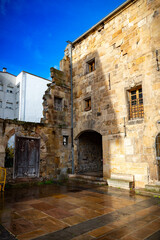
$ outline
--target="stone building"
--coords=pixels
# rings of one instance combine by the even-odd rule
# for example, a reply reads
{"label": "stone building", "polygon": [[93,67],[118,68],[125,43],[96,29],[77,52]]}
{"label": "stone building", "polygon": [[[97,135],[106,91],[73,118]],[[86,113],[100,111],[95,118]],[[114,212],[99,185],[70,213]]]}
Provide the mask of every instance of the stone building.
{"label": "stone building", "polygon": [[[44,117],[42,121],[45,127],[41,129],[40,138],[45,134],[47,137],[45,142],[47,146],[46,152],[46,157],[39,161],[44,162],[40,177],[49,178],[56,176],[59,172],[66,173],[71,167],[71,100],[70,96],[71,92],[70,86],[71,50],[72,45],[73,109],[73,125],[74,157],[75,173],[90,175],[96,174],[103,177],[110,185],[110,179],[118,179],[127,180],[131,178],[134,179],[135,187],[144,187],[146,184],[160,181],[160,30],[159,26],[160,20],[160,0],[128,0],[123,4],[66,47],[65,51],[65,55],[60,64],[60,71],[51,67],[51,72],[52,82],[47,89],[43,98]],[[47,172],[43,167],[46,166]]]}
{"label": "stone building", "polygon": [[[74,138],[74,156],[75,172],[86,174],[97,171],[103,174],[103,179],[109,179],[116,175],[123,179],[127,178],[127,176],[133,176],[136,187],[143,187],[146,183],[155,182],[160,180],[160,81],[160,30],[159,26],[160,20],[160,0],[128,0],[123,4],[74,41],[72,43],[73,88],[73,98],[74,126],[73,130]],[[61,69],[64,75],[67,70],[70,44],[66,48],[64,58],[61,63]],[[59,93],[56,92],[57,97],[63,98],[61,90],[64,92],[60,87]]]}

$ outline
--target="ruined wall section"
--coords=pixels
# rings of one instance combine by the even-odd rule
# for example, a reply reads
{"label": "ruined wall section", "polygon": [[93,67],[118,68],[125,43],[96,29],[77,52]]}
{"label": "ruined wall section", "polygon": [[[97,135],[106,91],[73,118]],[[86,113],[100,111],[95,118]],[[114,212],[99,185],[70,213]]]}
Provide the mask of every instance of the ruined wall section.
{"label": "ruined wall section", "polygon": [[54,128],[54,132],[49,133],[51,134],[49,138],[54,134],[54,138],[52,146],[54,153],[54,161],[56,168],[57,173],[61,172],[66,173],[71,167],[71,129],[70,127],[71,123],[71,111],[70,104],[71,106],[70,93],[70,81],[69,58],[61,60],[61,71],[51,67],[50,72],[51,70],[52,83],[48,85],[48,88],[43,98],[44,99],[43,106],[44,110],[43,113],[44,117],[41,121]]}
{"label": "ruined wall section", "polygon": [[[160,120],[159,103],[160,95],[160,71],[157,71],[156,49],[158,52],[158,62],[160,59],[160,30],[159,26],[160,18],[160,4],[159,0],[138,0],[132,2],[125,7],[104,21],[105,22],[74,44],[73,55],[73,72],[74,94],[74,137],[76,138],[82,131],[89,130],[95,130],[103,135],[103,169],[104,177],[108,178],[113,173],[121,173],[132,174],[135,176],[136,186],[142,186],[149,181],[155,181],[157,178],[157,171],[155,151],[155,140],[156,136],[160,131],[160,127],[157,121]],[[129,119],[128,102],[128,94],[130,90],[138,86],[142,86],[144,110],[144,118],[131,120]],[[88,72],[88,64],[91,59],[95,59],[95,70],[92,72]],[[85,99],[91,98],[91,111],[85,111]],[[75,145],[75,154],[76,152],[76,143]]]}

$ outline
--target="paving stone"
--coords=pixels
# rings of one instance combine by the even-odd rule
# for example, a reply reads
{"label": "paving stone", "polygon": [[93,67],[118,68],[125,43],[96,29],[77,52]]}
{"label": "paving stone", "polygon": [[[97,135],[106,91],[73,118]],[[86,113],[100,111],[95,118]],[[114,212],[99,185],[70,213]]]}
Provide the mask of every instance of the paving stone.
{"label": "paving stone", "polygon": [[16,238],[11,234],[1,225],[0,226],[0,239],[3,240],[17,240],[17,238]]}

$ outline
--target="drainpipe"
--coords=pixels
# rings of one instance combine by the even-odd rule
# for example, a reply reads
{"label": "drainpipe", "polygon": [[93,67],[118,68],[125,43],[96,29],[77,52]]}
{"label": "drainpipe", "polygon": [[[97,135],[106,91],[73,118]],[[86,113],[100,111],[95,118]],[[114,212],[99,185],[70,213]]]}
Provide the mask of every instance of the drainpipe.
{"label": "drainpipe", "polygon": [[72,71],[72,50],[73,46],[71,41],[67,41],[68,44],[70,44],[70,68],[71,84],[71,144],[72,160],[72,174],[74,174],[74,148],[73,133],[73,86]]}

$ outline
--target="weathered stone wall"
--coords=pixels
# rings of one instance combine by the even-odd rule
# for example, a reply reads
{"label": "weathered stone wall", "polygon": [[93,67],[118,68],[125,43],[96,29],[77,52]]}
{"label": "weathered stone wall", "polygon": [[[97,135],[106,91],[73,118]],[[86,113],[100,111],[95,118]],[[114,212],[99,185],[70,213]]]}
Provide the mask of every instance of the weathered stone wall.
{"label": "weathered stone wall", "polygon": [[[55,156],[55,162],[57,173],[60,171],[65,174],[67,170],[71,168],[71,127],[70,129],[71,121],[70,95],[69,74],[69,60],[67,57],[65,61],[64,58],[61,62],[61,69],[65,71],[60,71],[51,67],[51,71],[52,83],[48,85],[48,88],[43,98],[44,100],[43,104],[44,112],[43,111],[44,118],[41,120],[48,126],[53,126],[55,130],[56,137],[54,138],[54,142],[52,146],[54,150]],[[55,97],[61,99],[61,108],[56,110],[55,101]],[[63,138],[65,135],[68,139],[68,144],[66,145],[63,144]],[[50,138],[53,133],[50,133]]]}
{"label": "weathered stone wall", "polygon": [[[4,167],[5,154],[5,150],[9,139],[15,134],[18,136],[25,136],[29,137],[40,138],[40,163],[39,176],[41,180],[54,178],[56,175],[56,167],[54,157],[55,159],[55,154],[53,146],[56,136],[52,133],[56,131],[53,127],[49,127],[44,124],[38,123],[24,122],[12,120],[8,120],[0,119],[0,147],[1,145],[0,152],[0,166]],[[11,169],[7,169],[7,179],[10,180],[13,178],[13,168],[9,168]]]}
{"label": "weathered stone wall", "polygon": [[[57,177],[57,175],[62,174],[64,178],[68,170],[70,171],[71,165],[71,157],[70,150],[71,152],[70,121],[71,112],[70,105],[70,97],[69,74],[69,58],[66,58],[66,60],[63,59],[61,63],[61,68],[66,71],[61,71],[51,68],[52,83],[48,85],[48,89],[47,89],[43,98],[43,110],[44,118],[42,119],[42,123],[34,123],[24,122],[12,120],[6,120],[0,119],[0,166],[4,166],[5,155],[5,151],[9,138],[15,134],[19,136],[24,136],[29,137],[40,138],[40,163],[39,176],[40,180],[47,179],[52,179]],[[7,169],[7,179],[10,180],[13,178],[13,168],[9,168],[11,169]],[[55,107],[55,98],[60,99],[61,103],[60,109]],[[66,145],[63,138],[65,137],[67,139]]]}
{"label": "weathered stone wall", "polygon": [[[155,140],[156,136],[160,131],[160,126],[157,122],[160,118],[160,71],[157,71],[156,50],[158,50],[159,55],[158,59],[160,63],[160,30],[159,26],[160,20],[160,0],[139,0],[135,1],[131,1],[124,7],[106,19],[104,23],[99,25],[77,42],[74,43],[73,56],[73,72],[74,94],[74,139],[82,132],[88,130],[95,130],[103,135],[103,173],[106,178],[110,177],[111,173],[133,174],[135,176],[136,186],[142,186],[149,181],[155,181],[157,178],[157,171],[155,151]],[[128,105],[128,90],[142,84],[144,111],[144,118],[137,120],[129,120]],[[87,62],[95,57],[95,71],[87,73]],[[84,111],[84,102],[87,97],[91,97],[91,111]],[[75,143],[75,164],[78,164],[77,147]]]}

